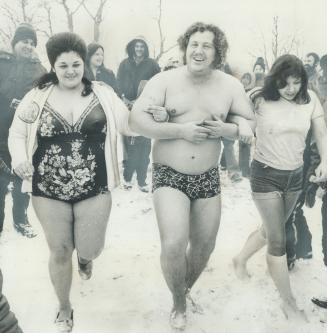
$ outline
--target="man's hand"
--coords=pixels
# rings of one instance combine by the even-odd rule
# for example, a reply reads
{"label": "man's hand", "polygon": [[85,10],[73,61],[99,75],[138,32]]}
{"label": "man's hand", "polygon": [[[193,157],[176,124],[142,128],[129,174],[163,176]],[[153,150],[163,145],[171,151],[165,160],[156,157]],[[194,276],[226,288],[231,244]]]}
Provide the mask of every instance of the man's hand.
{"label": "man's hand", "polygon": [[22,179],[25,180],[30,180],[34,172],[34,168],[32,164],[30,162],[26,161],[17,166],[14,170],[14,173]]}
{"label": "man's hand", "polygon": [[153,117],[156,122],[165,122],[169,120],[169,114],[165,107],[158,106],[154,105],[149,105],[147,109],[144,111],[150,114],[152,114]]}
{"label": "man's hand", "polygon": [[208,139],[209,136],[211,132],[211,130],[203,126],[203,121],[199,122],[198,121],[196,122],[192,122],[186,123],[182,125],[182,138],[190,142],[195,143],[200,143],[207,139]]}
{"label": "man's hand", "polygon": [[208,138],[213,139],[217,139],[223,136],[224,136],[224,127],[225,123],[219,118],[214,115],[214,117],[213,115],[214,120],[207,120],[203,121],[203,127],[209,130],[210,130],[210,132],[208,136]]}
{"label": "man's hand", "polygon": [[316,183],[325,182],[327,179],[327,164],[321,162],[318,167],[317,167],[315,171],[315,175],[313,175],[308,179],[312,182]]}

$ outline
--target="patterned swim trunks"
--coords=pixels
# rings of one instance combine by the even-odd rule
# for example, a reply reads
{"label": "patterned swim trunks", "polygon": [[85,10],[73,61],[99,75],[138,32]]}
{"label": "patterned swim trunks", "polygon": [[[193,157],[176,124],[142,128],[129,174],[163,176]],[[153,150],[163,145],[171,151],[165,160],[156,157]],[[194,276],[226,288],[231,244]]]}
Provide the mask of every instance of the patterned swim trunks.
{"label": "patterned swim trunks", "polygon": [[221,191],[220,186],[220,181],[218,167],[213,168],[202,174],[196,175],[190,175],[181,173],[172,168],[168,166],[156,163],[153,163],[152,176],[152,182],[153,192],[157,189],[161,187],[170,187],[178,190],[184,193],[191,200],[210,198],[219,195]]}

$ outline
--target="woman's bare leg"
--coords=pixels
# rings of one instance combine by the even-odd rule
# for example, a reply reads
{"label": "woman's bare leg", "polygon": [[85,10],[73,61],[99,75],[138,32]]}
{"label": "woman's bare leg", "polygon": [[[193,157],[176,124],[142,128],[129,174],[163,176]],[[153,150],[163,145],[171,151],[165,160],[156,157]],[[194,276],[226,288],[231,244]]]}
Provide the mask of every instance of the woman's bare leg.
{"label": "woman's bare leg", "polygon": [[50,251],[49,266],[50,277],[59,301],[59,315],[58,320],[70,318],[71,312],[70,292],[72,280],[72,254],[74,249],[73,228],[73,213],[71,204],[60,201],[36,196],[32,196],[32,203],[37,216],[43,228]]}

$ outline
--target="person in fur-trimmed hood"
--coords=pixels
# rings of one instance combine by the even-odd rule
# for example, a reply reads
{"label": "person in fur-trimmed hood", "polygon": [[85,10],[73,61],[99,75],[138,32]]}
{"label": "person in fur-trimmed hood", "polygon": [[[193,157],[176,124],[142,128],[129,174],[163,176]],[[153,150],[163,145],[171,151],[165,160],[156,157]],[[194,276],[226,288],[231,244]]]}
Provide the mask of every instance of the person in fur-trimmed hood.
{"label": "person in fur-trimmed hood", "polygon": [[[143,36],[138,36],[130,41],[126,47],[127,58],[122,61],[119,67],[117,77],[119,91],[123,100],[130,110],[134,102],[140,94],[142,89],[147,81],[160,72],[160,68],[157,62],[153,59],[149,57],[149,48],[147,43]],[[146,182],[146,177],[148,165],[150,160],[149,157],[151,150],[151,140],[142,136],[135,137],[123,137],[124,157],[124,189],[131,189],[132,185],[131,182],[134,172],[136,172],[139,189],[144,192],[148,192],[148,188]]]}

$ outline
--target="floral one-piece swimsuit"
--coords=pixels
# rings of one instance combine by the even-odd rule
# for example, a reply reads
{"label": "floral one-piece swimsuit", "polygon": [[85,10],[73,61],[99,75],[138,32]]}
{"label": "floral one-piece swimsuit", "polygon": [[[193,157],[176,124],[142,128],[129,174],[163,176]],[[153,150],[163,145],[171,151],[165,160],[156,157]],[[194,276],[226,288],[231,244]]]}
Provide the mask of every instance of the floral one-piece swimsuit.
{"label": "floral one-piece swimsuit", "polygon": [[104,149],[107,130],[107,123],[106,116],[103,109],[96,96],[94,96],[75,124],[71,124],[47,102],[41,112],[37,133],[38,146],[33,156],[33,165],[35,169],[32,182],[32,192],[34,196],[39,196],[64,201],[70,203],[74,203],[108,191],[107,174]]}

